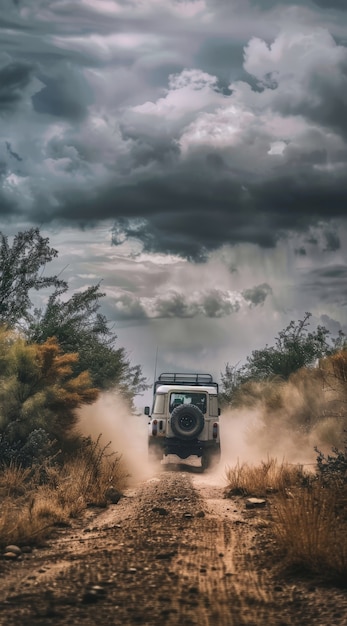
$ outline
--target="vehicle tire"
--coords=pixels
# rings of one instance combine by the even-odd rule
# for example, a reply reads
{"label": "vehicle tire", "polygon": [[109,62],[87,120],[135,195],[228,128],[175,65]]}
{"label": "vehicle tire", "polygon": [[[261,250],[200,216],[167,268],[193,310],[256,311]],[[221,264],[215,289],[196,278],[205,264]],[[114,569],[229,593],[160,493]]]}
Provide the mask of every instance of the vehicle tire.
{"label": "vehicle tire", "polygon": [[148,457],[149,461],[154,463],[158,463],[162,460],[163,456],[163,446],[159,443],[157,441],[149,440],[148,445]]}
{"label": "vehicle tire", "polygon": [[173,410],[171,417],[171,427],[175,436],[181,439],[191,440],[197,437],[202,431],[204,427],[204,416],[200,409],[194,405],[180,405]]}
{"label": "vehicle tire", "polygon": [[216,448],[218,449],[209,449],[205,450],[202,459],[202,466],[204,470],[213,468],[214,467],[219,463],[221,454],[220,452],[220,448]]}

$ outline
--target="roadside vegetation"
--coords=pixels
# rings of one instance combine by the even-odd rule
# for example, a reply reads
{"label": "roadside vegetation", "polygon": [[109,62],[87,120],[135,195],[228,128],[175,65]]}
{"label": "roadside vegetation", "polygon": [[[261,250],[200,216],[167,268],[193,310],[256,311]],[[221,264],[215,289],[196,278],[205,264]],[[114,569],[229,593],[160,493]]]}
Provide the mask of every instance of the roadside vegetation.
{"label": "roadside vegetation", "polygon": [[301,484],[308,478],[302,466],[283,462],[279,464],[277,459],[270,458],[255,466],[248,463],[238,463],[232,467],[228,467],[226,473],[228,483],[227,494],[230,497],[237,495],[257,497],[261,498],[270,494],[275,493],[286,494],[288,489],[297,484]]}
{"label": "roadside vegetation", "polygon": [[227,469],[227,496],[261,497],[266,499],[271,531],[275,539],[276,549],[282,564],[298,572],[309,572],[325,579],[345,585],[347,578],[347,354],[344,334],[332,340],[327,330],[321,327],[311,333],[308,329],[310,316],[307,312],[303,321],[292,323],[278,335],[275,346],[254,351],[243,367],[228,365],[222,379],[223,384],[221,400],[230,411],[230,420],[239,410],[256,411],[260,418],[256,437],[276,450],[276,441],[287,439],[289,445],[295,442],[299,450],[302,443],[315,445],[316,463],[308,467],[284,461],[280,463],[272,456],[258,465],[238,463]]}
{"label": "roadside vegetation", "polygon": [[108,454],[107,449],[100,447],[99,443],[87,439],[79,444],[73,456],[68,454],[64,460],[47,459],[30,467],[24,467],[15,462],[4,467],[0,475],[0,496],[1,502],[0,525],[0,544],[2,548],[10,544],[21,546],[40,544],[57,527],[69,526],[72,520],[81,516],[88,507],[104,507],[111,503],[118,502],[127,480],[126,469],[119,457]]}
{"label": "roadside vegetation", "polygon": [[[117,339],[100,310],[102,295],[99,284],[68,296],[69,285],[57,276],[45,276],[46,265],[58,254],[41,235],[38,228],[16,234],[11,245],[6,237],[0,233],[0,521],[0,548],[12,543],[22,545],[41,542],[58,525],[66,525],[84,512],[87,506],[104,506],[109,502],[117,501],[126,482],[126,469],[119,456],[110,453],[110,446],[102,447],[99,439],[94,441],[81,435],[78,430],[77,409],[95,402],[102,391],[117,391],[132,411],[134,396],[147,387],[140,366],[131,366],[124,348],[117,345]],[[47,304],[42,308],[35,308],[31,299],[33,291],[43,291]]]}
{"label": "roadside vegetation", "polygon": [[[338,451],[326,457],[320,452],[316,472],[305,472],[302,466],[283,463],[279,464],[273,458],[259,465],[239,464],[227,470],[228,486],[226,492],[227,497],[243,496],[248,497],[265,498],[267,504],[266,515],[270,522],[270,530],[275,538],[276,552],[281,558],[281,565],[296,572],[316,574],[322,580],[333,581],[345,586],[347,577],[347,451]],[[259,509],[259,517],[263,510]]]}

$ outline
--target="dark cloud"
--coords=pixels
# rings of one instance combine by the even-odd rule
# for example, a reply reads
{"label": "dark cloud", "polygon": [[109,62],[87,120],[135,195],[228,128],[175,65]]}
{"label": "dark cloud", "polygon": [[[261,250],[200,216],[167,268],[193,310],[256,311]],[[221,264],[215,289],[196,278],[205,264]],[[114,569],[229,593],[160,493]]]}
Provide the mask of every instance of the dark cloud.
{"label": "dark cloud", "polygon": [[244,43],[231,40],[230,37],[221,36],[217,37],[209,38],[202,42],[199,50],[194,58],[195,66],[199,67],[213,75],[217,76],[223,82],[225,86],[229,85],[231,81],[243,75],[242,67],[243,57],[243,49]]}
{"label": "dark cloud", "polygon": [[293,6],[299,5],[304,6],[309,6],[316,5],[322,8],[346,10],[346,4],[345,0],[281,0],[249,0],[251,5],[259,7],[260,9],[267,10],[286,5]]}
{"label": "dark cloud", "polygon": [[22,100],[24,90],[29,84],[31,80],[33,72],[33,67],[27,63],[21,62],[12,62],[1,68],[0,69],[0,111],[11,111],[14,105],[15,105]]}
{"label": "dark cloud", "polygon": [[335,8],[341,10],[347,10],[347,8],[345,0],[312,0],[314,3],[320,7],[329,9],[333,9]]}
{"label": "dark cloud", "polygon": [[206,317],[213,318],[218,318],[223,317],[232,313],[238,312],[240,308],[240,303],[237,301],[231,301],[230,298],[226,298],[226,295],[222,293],[217,290],[215,290],[204,296],[202,303],[202,309]]}
{"label": "dark cloud", "polygon": [[[326,126],[339,132],[347,133],[347,126],[345,113],[347,104],[347,48],[343,45],[338,45],[327,29],[314,30],[311,35],[304,30],[295,37],[292,33],[283,31],[271,44],[254,37],[245,48],[245,68],[250,74],[258,79],[258,85],[271,99],[271,106],[274,111],[278,111],[284,116],[302,116],[322,127]],[[315,150],[320,151],[319,144]]]}
{"label": "dark cloud", "polygon": [[245,300],[250,302],[251,306],[263,305],[267,297],[272,294],[272,288],[266,283],[262,284],[254,287],[243,291],[242,294]]}
{"label": "dark cloud", "polygon": [[179,293],[172,293],[169,298],[158,298],[156,304],[156,310],[155,315],[156,317],[173,318],[179,317],[180,318],[194,317],[196,314],[196,306],[190,306],[186,300],[184,295]]}
{"label": "dark cloud", "polygon": [[69,119],[73,121],[81,120],[87,114],[88,105],[92,102],[91,92],[81,73],[71,65],[55,67],[53,76],[43,75],[39,75],[38,77],[45,87],[36,93],[32,98],[34,109],[39,113],[46,113],[58,117]]}
{"label": "dark cloud", "polygon": [[338,280],[347,278],[347,267],[340,265],[334,265],[336,266],[331,266],[327,268],[320,268],[312,271],[312,275],[313,275],[321,279],[338,279]]}
{"label": "dark cloud", "polygon": [[317,294],[317,295],[322,303],[328,302],[339,307],[343,307],[347,306],[347,265],[334,265],[327,267],[321,267],[311,271],[307,275],[303,285],[305,293]]}
{"label": "dark cloud", "polygon": [[[250,4],[251,5],[256,6],[262,9],[266,10],[271,9],[280,5],[292,5],[294,4],[293,0],[249,0]],[[307,1],[309,2],[309,0],[304,0],[300,0],[301,4],[307,4]]]}
{"label": "dark cloud", "polygon": [[302,115],[314,121],[327,126],[347,133],[347,119],[346,115],[347,101],[347,53],[336,68],[335,75],[325,75],[325,73],[318,70],[310,77],[310,81],[307,92],[302,94],[302,99],[285,98],[284,95],[279,97],[277,103],[279,110],[285,115]]}
{"label": "dark cloud", "polygon": [[25,31],[30,30],[30,24],[26,22],[26,20],[21,19],[19,12],[20,7],[25,5],[27,0],[2,0],[1,3],[0,28],[7,29],[13,29],[17,31]]}
{"label": "dark cloud", "polygon": [[[13,219],[20,218],[20,213],[12,200],[0,189],[0,218],[4,218],[7,225],[9,222],[9,220]],[[3,172],[5,172],[5,164],[0,164],[0,182],[1,180]]]}
{"label": "dark cloud", "polygon": [[135,129],[128,125],[123,125],[121,129],[123,141],[131,140],[132,147],[128,157],[130,157],[128,165],[132,170],[140,167],[144,167],[153,164],[158,164],[161,168],[174,166],[179,156],[179,149],[175,137],[170,136],[169,132],[157,131],[154,127],[151,135],[141,129]]}
{"label": "dark cloud", "polygon": [[[1,0],[0,41],[0,212],[5,231],[10,234],[31,223],[39,224],[60,251],[56,273],[66,264],[72,291],[102,280],[105,287],[106,317],[115,321],[121,345],[126,345],[136,362],[153,362],[153,346],[159,345],[167,367],[213,367],[218,377],[223,362],[241,362],[258,343],[272,345],[275,328],[284,328],[291,319],[302,319],[302,310],[312,311],[318,323],[323,312],[344,324],[347,300],[346,242],[347,160],[347,126],[345,118],[347,85],[346,10],[340,3],[308,0],[84,0]],[[110,227],[114,222],[113,241],[119,247],[110,247]],[[196,262],[192,263],[166,254],[173,253]]]}
{"label": "dark cloud", "polygon": [[313,236],[310,236],[305,239],[306,243],[311,244],[309,245],[317,246],[319,242],[318,238]]}
{"label": "dark cloud", "polygon": [[177,61],[167,62],[164,59],[162,62],[154,63],[152,67],[150,66],[141,68],[141,73],[147,77],[148,82],[151,86],[158,87],[162,87],[166,85],[168,75],[175,74],[181,72],[184,68],[184,64]]}
{"label": "dark cloud", "polygon": [[57,207],[51,215],[47,214],[46,208],[37,206],[34,215],[35,221],[45,221],[57,218],[81,224],[91,223],[96,219],[115,219],[114,245],[121,243],[128,238],[136,238],[142,241],[145,250],[178,254],[190,259],[204,260],[208,251],[215,250],[224,244],[253,243],[265,248],[275,246],[281,236],[290,231],[307,232],[311,225],[318,224],[327,218],[344,218],[347,199],[345,178],[335,179],[333,188],[330,176],[323,176],[306,170],[255,184],[250,180],[244,180],[247,190],[241,182],[221,175],[214,178],[209,170],[192,162],[187,164],[184,171],[177,164],[160,176],[153,174],[143,180],[136,180],[127,186],[116,184],[84,190],[60,189],[55,194]]}
{"label": "dark cloud", "polygon": [[[225,244],[252,243],[264,248],[275,247],[280,239],[295,232],[307,234],[313,225],[325,232],[325,250],[335,252],[340,244],[330,220],[346,220],[347,182],[347,48],[338,44],[327,28],[315,28],[323,13],[308,2],[307,20],[314,14],[314,24],[278,27],[271,8],[286,16],[290,2],[207,1],[207,20],[204,3],[162,1],[134,2],[57,2],[25,0],[17,5],[6,0],[9,15],[24,23],[22,7],[34,36],[5,34],[11,41],[13,58],[36,59],[36,66],[18,60],[7,62],[0,71],[0,110],[13,110],[17,102],[24,101],[18,125],[4,129],[0,145],[8,147],[0,157],[9,168],[3,178],[3,191],[7,204],[21,208],[23,218],[36,223],[60,222],[83,226],[103,220],[113,220],[115,246],[129,238],[139,239],[146,251],[177,254],[196,261],[205,261],[209,253]],[[270,27],[258,18],[260,8],[269,11]],[[220,310],[212,297],[208,306],[211,312]],[[31,139],[24,145],[21,137],[28,135]],[[259,34],[249,39],[248,32]]]}
{"label": "dark cloud", "polygon": [[[235,294],[231,292],[215,289],[203,291],[194,290],[190,293],[181,292],[174,289],[167,289],[163,295],[158,295],[150,297],[140,297],[135,295],[123,294],[115,298],[114,314],[117,319],[143,319],[178,318],[187,319],[199,317],[212,318],[221,318],[238,312],[241,308],[242,299],[241,294]],[[249,306],[250,299],[245,302]]]}
{"label": "dark cloud", "polygon": [[176,318],[187,319],[200,317],[214,319],[223,318],[241,311],[263,305],[267,297],[273,292],[267,282],[240,292],[219,289],[200,289],[198,285],[196,289],[186,288],[184,292],[170,287],[162,294],[143,297],[133,294],[122,294],[116,297],[113,315],[118,319],[161,319]]}
{"label": "dark cloud", "polygon": [[[79,193],[73,197],[68,191],[59,193],[61,208],[56,215],[67,220],[72,218],[81,223],[91,221],[95,218],[95,203],[99,206],[98,217],[106,219],[117,218],[115,230],[121,234],[120,239],[121,244],[125,239],[134,237],[143,241],[145,251],[157,251],[178,254],[190,259],[203,260],[208,251],[219,248],[223,243],[253,242],[265,247],[274,246],[278,238],[278,229],[281,225],[282,220],[280,212],[276,217],[270,208],[266,216],[266,206],[262,214],[258,212],[257,204],[252,198],[248,204],[242,200],[242,189],[226,180],[218,182],[209,181],[208,176],[204,182],[192,171],[185,175],[181,172],[175,176],[141,182],[127,187],[111,187],[107,190],[96,190],[97,198]],[[38,211],[35,219],[44,218]],[[288,220],[292,226],[294,220]],[[113,242],[117,245],[117,236]]]}
{"label": "dark cloud", "polygon": [[341,243],[340,238],[336,232],[332,231],[328,231],[324,233],[324,234],[326,242],[326,246],[325,251],[332,252],[334,252],[341,248]]}
{"label": "dark cloud", "polygon": [[114,299],[114,304],[113,313],[118,320],[142,320],[147,318],[146,312],[143,307],[139,298],[136,297],[129,294],[125,294]]}
{"label": "dark cloud", "polygon": [[300,248],[295,249],[295,254],[299,256],[306,256],[307,254],[307,252],[305,248],[304,247],[300,247]]}
{"label": "dark cloud", "polygon": [[5,142],[7,151],[11,157],[20,162],[24,160],[22,159],[17,153],[12,150],[11,143],[9,142]]}

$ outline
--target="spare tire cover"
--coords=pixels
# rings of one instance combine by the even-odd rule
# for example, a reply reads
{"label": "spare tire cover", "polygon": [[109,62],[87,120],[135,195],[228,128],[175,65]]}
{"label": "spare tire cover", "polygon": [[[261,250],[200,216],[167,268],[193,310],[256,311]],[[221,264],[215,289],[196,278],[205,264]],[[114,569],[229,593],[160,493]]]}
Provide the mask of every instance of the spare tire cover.
{"label": "spare tire cover", "polygon": [[194,405],[179,405],[173,411],[171,417],[171,427],[174,434],[181,439],[192,439],[197,437],[203,429],[204,425],[204,416],[200,409]]}

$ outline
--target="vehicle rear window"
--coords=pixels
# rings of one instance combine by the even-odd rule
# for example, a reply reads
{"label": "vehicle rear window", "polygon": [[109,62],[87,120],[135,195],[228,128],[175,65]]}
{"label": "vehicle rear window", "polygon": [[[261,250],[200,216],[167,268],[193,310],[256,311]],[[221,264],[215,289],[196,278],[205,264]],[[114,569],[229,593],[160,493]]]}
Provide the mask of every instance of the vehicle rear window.
{"label": "vehicle rear window", "polygon": [[170,395],[170,413],[178,406],[183,404],[188,406],[193,405],[197,406],[202,412],[202,413],[206,413],[206,393],[188,392],[172,392]]}

